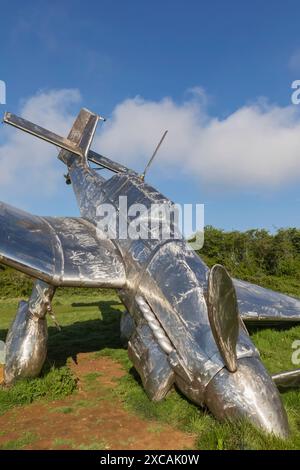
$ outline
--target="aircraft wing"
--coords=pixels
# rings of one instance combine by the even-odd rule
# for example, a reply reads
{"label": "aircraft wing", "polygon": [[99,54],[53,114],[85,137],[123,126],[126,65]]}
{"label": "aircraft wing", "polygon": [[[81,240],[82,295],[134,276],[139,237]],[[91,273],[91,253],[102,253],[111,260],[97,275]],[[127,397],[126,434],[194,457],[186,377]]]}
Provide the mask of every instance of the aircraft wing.
{"label": "aircraft wing", "polygon": [[96,234],[96,228],[89,222],[82,218],[38,217],[0,202],[0,262],[55,286],[65,286],[106,287],[119,288],[124,286],[126,280],[124,265],[121,257],[112,241],[107,239],[99,239]]}
{"label": "aircraft wing", "polygon": [[240,314],[243,320],[247,322],[274,324],[280,322],[300,322],[300,299],[299,299],[273,291],[248,282],[235,279],[233,281],[236,290]]}

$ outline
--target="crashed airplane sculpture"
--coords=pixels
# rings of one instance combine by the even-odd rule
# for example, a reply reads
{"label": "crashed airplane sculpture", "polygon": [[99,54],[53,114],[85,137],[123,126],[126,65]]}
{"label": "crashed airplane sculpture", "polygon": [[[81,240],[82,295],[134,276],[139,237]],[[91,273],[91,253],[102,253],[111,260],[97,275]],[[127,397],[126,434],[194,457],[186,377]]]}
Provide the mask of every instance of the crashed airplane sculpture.
{"label": "crashed airplane sculpture", "polygon": [[[90,146],[100,117],[82,108],[67,138],[63,138],[47,130],[9,113],[5,113],[4,122],[60,147],[59,159],[68,167],[67,181],[72,183],[82,217],[38,217],[0,202],[0,261],[36,278],[30,301],[20,303],[15,319],[8,333],[4,381],[9,384],[19,377],[34,377],[40,373],[47,352],[47,313],[51,314],[51,302],[57,286],[115,288],[126,309],[121,321],[121,334],[128,342],[128,354],[141,377],[146,392],[152,400],[162,400],[174,384],[187,397],[200,406],[207,406],[216,418],[223,420],[245,418],[265,431],[281,437],[287,437],[289,432],[287,418],[276,385],[300,385],[300,370],[276,374],[273,380],[264,367],[243,322],[275,323],[300,321],[300,300],[295,299],[242,281],[232,279],[221,265],[216,265],[210,270],[185,241],[171,236],[166,240],[151,236],[146,239],[110,238],[100,231],[97,222],[97,208],[110,203],[116,210],[118,224],[124,215],[119,208],[119,196],[127,196],[127,204],[142,203],[148,210],[153,202],[172,206],[171,202],[156,190],[144,182],[144,176],[91,151]],[[105,179],[87,163],[92,162],[115,173],[110,179]]]}

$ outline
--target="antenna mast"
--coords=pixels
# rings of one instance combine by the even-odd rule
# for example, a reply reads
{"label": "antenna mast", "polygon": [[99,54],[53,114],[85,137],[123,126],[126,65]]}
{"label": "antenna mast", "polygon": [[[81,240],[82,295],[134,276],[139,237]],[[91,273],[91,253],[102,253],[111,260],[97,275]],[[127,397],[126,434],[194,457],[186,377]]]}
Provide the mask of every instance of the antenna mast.
{"label": "antenna mast", "polygon": [[158,144],[146,167],[145,168],[144,172],[141,174],[141,178],[144,182],[145,178],[145,176],[156,155],[167,134],[168,132],[168,130],[166,130],[163,135]]}

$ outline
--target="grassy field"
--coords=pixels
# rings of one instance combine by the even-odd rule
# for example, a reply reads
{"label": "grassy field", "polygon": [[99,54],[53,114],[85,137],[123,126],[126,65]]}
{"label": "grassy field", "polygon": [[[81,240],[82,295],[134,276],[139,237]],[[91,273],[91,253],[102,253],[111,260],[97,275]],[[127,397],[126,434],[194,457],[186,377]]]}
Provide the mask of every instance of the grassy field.
{"label": "grassy field", "polygon": [[[174,389],[162,403],[153,403],[149,401],[119,339],[119,323],[122,307],[115,292],[59,290],[54,301],[54,309],[63,330],[58,331],[49,318],[49,342],[48,357],[40,378],[29,381],[21,381],[9,390],[0,389],[0,415],[9,409],[37,400],[50,401],[73,393],[76,389],[76,382],[67,365],[69,357],[75,358],[79,352],[90,352],[97,356],[108,356],[122,364],[126,371],[125,376],[119,379],[114,392],[121,399],[129,412],[138,414],[153,423],[166,422],[179,429],[197,434],[195,448],[207,449],[300,449],[300,391],[286,391],[282,396],[287,410],[292,431],[291,437],[287,442],[264,435],[245,423],[240,423],[235,426],[217,423],[210,413],[193,405]],[[251,336],[261,353],[262,359],[270,372],[295,368],[291,362],[292,342],[296,339],[300,339],[300,326],[284,330],[264,329],[251,331]],[[7,330],[17,307],[18,299],[9,297],[0,299],[0,340],[5,340]],[[9,444],[10,448],[21,448],[34,437],[27,436]]]}

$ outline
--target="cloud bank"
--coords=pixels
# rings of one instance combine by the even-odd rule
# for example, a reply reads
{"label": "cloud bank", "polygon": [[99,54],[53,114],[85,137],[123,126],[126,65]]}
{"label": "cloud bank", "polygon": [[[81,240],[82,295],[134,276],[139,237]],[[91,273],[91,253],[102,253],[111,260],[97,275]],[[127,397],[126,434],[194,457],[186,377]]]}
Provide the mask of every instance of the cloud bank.
{"label": "cloud bank", "polygon": [[181,170],[192,177],[210,183],[216,183],[231,187],[271,187],[283,185],[300,177],[300,110],[295,106],[282,107],[270,105],[263,101],[243,107],[223,119],[210,116],[202,99],[195,92],[190,99],[182,104],[176,104],[170,97],[157,102],[144,100],[140,97],[126,100],[118,105],[113,112],[112,118],[105,126],[103,132],[96,141],[96,145],[99,150],[134,166],[151,155],[156,143],[165,129],[169,130],[167,138],[161,149],[155,165],[168,167],[169,172]]}
{"label": "cloud bank", "polygon": [[[300,178],[300,107],[294,106],[281,107],[261,101],[242,107],[223,119],[209,115],[206,96],[201,87],[190,90],[185,101],[180,104],[167,97],[159,101],[151,101],[138,97],[125,100],[116,106],[111,117],[98,133],[92,147],[105,155],[134,168],[142,170],[164,130],[168,129],[169,133],[154,164],[157,169],[165,170],[169,178],[181,171],[199,182],[226,187],[247,188],[279,188]],[[25,194],[38,195],[42,184],[44,193],[54,194],[62,183],[63,166],[55,159],[57,153],[55,148],[13,129],[8,129],[1,126],[0,147],[0,184],[2,200],[14,190],[20,195]],[[77,112],[81,106],[82,99],[78,90],[66,89],[39,93],[25,101],[19,111],[22,116],[62,135],[67,135]]]}
{"label": "cloud bank", "polygon": [[[2,125],[1,130],[0,161],[0,184],[1,200],[14,194],[20,197],[28,195],[39,196],[42,186],[44,193],[51,195],[55,193],[59,184],[61,187],[63,166],[59,166],[56,157],[58,153],[54,147],[18,130]],[[40,125],[63,135],[67,135],[74,118],[71,108],[80,102],[80,93],[76,90],[65,89],[39,93],[25,101],[19,111],[20,115]]]}

